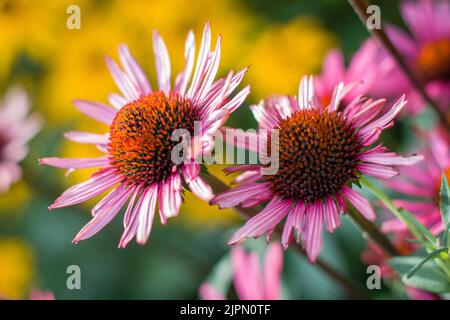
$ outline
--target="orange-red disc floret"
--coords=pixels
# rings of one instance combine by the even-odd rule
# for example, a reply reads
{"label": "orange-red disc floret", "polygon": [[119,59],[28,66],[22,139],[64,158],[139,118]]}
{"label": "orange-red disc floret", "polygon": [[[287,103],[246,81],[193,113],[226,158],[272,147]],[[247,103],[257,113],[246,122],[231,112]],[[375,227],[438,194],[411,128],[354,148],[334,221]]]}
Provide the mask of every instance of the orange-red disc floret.
{"label": "orange-red disc floret", "polygon": [[147,185],[165,180],[170,174],[174,165],[171,159],[172,148],[180,142],[171,140],[172,134],[176,129],[184,129],[193,134],[195,121],[198,120],[198,113],[189,100],[184,98],[177,94],[173,93],[166,94],[162,92],[151,93],[123,106],[118,113],[111,126],[110,135],[110,142],[108,148],[110,161],[124,177],[127,183],[134,185],[142,184]]}
{"label": "orange-red disc floret", "polygon": [[357,164],[359,163],[358,156],[363,149],[362,143],[358,137],[354,128],[338,113],[314,109],[298,111],[289,118],[281,121],[278,126],[279,132],[279,143],[278,147],[279,157],[279,168],[277,174],[265,176],[265,179],[271,182],[271,188],[280,198],[300,200],[307,204],[334,195],[345,185],[358,176]]}

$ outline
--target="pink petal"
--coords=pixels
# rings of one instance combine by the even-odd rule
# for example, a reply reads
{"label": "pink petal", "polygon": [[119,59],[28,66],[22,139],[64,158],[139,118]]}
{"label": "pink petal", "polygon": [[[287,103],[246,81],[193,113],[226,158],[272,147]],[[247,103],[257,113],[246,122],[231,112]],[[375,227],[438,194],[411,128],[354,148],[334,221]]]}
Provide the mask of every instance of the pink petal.
{"label": "pink petal", "polygon": [[243,184],[222,193],[215,196],[210,202],[211,205],[215,205],[218,204],[221,209],[225,208],[229,208],[237,206],[248,199],[252,198],[258,195],[263,192],[270,191],[269,183],[246,183],[248,184]]}
{"label": "pink petal", "polygon": [[364,164],[359,164],[357,167],[360,172],[367,175],[375,177],[381,179],[389,179],[399,174],[398,170],[395,169],[391,167],[382,165],[375,164],[363,163]]}
{"label": "pink petal", "polygon": [[106,60],[107,66],[117,86],[126,99],[131,100],[135,100],[139,98],[139,94],[138,89],[131,79],[122,71],[115,61],[114,61],[107,55]]}
{"label": "pink petal", "polygon": [[142,68],[131,54],[129,48],[123,44],[119,46],[119,56],[121,63],[130,79],[134,82],[135,85],[139,90],[140,95],[145,95],[151,92],[151,87],[147,78]]}
{"label": "pink petal", "polygon": [[193,98],[197,92],[201,81],[204,77],[204,74],[211,45],[211,35],[210,26],[208,22],[204,28],[203,35],[200,48],[196,66],[191,86],[188,91],[186,95],[189,98]]}
{"label": "pink petal", "polygon": [[241,227],[238,231],[234,233],[230,240],[228,241],[228,245],[233,245],[237,244],[250,237],[257,238],[275,227],[286,215],[289,211],[291,205],[292,205],[291,201],[287,200],[281,200],[275,196],[261,212],[257,214],[248,220],[243,227]]}
{"label": "pink petal", "polygon": [[169,54],[166,46],[163,40],[156,30],[153,33],[153,45],[155,57],[156,66],[158,82],[159,89],[167,94],[170,90],[170,82],[171,70]]}
{"label": "pink petal", "polygon": [[109,139],[107,135],[103,134],[97,134],[85,132],[77,131],[69,131],[64,134],[65,137],[70,140],[73,141],[80,143],[95,144],[108,144]]}
{"label": "pink petal", "polygon": [[375,213],[372,207],[368,201],[368,200],[363,197],[362,195],[350,188],[346,186],[344,186],[341,190],[342,195],[344,195],[356,209],[360,211],[360,212],[364,217],[370,221],[372,221],[376,219]]}
{"label": "pink petal", "polygon": [[74,185],[65,191],[53,204],[49,206],[49,210],[74,205],[83,202],[92,198],[102,193],[110,188],[122,180],[122,177],[116,173],[114,169],[107,168],[105,169],[101,169],[88,180],[82,183]]}
{"label": "pink petal", "polygon": [[305,235],[303,240],[308,257],[311,262],[314,262],[317,258],[320,252],[322,245],[322,234],[323,216],[324,216],[321,202],[317,202],[306,209],[307,211],[306,216],[307,220],[305,224]]}
{"label": "pink petal", "polygon": [[281,278],[283,266],[283,252],[281,246],[278,244],[273,244],[269,246],[266,254],[264,268],[264,273],[265,293],[264,298],[268,300],[277,300],[281,298]]}
{"label": "pink petal", "polygon": [[142,195],[143,199],[140,207],[139,214],[139,219],[137,227],[136,241],[140,244],[145,244],[149,237],[152,227],[154,216],[157,199],[158,191],[158,185],[154,184],[144,191]]}
{"label": "pink petal", "polygon": [[73,241],[75,243],[88,238],[94,235],[107,225],[117,214],[123,206],[128,199],[130,193],[130,189],[127,189],[120,184],[117,188],[112,191],[103,199],[99,203],[97,208],[96,213],[91,221],[82,228]]}
{"label": "pink petal", "polygon": [[331,233],[334,232],[335,229],[340,226],[341,222],[339,215],[339,210],[335,202],[332,198],[328,197],[325,201],[324,210],[325,222],[326,226],[326,230]]}
{"label": "pink petal", "polygon": [[111,125],[116,115],[116,111],[110,107],[106,105],[97,102],[93,102],[84,100],[73,100],[73,103],[81,112],[98,121],[108,125]]}
{"label": "pink petal", "polygon": [[212,188],[199,176],[200,172],[200,166],[197,164],[187,164],[182,167],[183,176],[191,192],[201,199],[207,201],[211,200],[213,196]]}
{"label": "pink petal", "polygon": [[43,158],[38,161],[42,165],[47,165],[59,168],[71,169],[88,168],[100,167],[108,165],[109,161],[108,157],[104,156],[105,157],[93,158],[61,158],[53,157]]}

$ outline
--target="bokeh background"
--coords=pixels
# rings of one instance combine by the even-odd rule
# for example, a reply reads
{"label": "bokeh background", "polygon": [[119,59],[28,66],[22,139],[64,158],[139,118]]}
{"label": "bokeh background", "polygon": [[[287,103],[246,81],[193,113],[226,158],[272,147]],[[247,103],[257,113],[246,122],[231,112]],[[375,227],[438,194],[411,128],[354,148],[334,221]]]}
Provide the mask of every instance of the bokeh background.
{"label": "bokeh background", "polygon": [[[70,243],[76,233],[89,219],[89,210],[94,202],[50,212],[46,208],[65,188],[88,177],[90,170],[78,171],[65,178],[63,170],[38,167],[38,157],[58,155],[81,157],[96,156],[96,148],[63,141],[64,131],[90,129],[101,133],[107,129],[83,116],[71,105],[71,99],[78,98],[105,102],[109,92],[116,90],[104,61],[105,54],[117,58],[117,46],[126,42],[153,81],[155,77],[151,38],[152,30],[157,28],[166,42],[172,59],[172,70],[182,70],[184,40],[189,29],[194,28],[198,45],[203,25],[210,20],[214,37],[223,34],[223,51],[219,74],[224,76],[229,69],[237,70],[251,65],[242,85],[252,83],[252,95],[231,118],[229,124],[247,129],[256,125],[247,107],[272,93],[295,94],[301,75],[320,72],[323,57],[330,48],[341,47],[348,59],[368,35],[345,0],[275,0],[269,1],[249,0],[179,0],[163,1],[49,0],[42,2],[27,0],[0,0],[0,90],[2,94],[14,84],[25,88],[31,97],[33,111],[41,114],[45,122],[44,128],[31,142],[29,156],[23,161],[24,179],[0,197],[0,295],[11,299],[26,298],[31,288],[39,288],[53,291],[57,299],[197,299],[199,285],[228,250],[224,243],[242,220],[233,210],[218,211],[187,193],[181,214],[164,228],[157,222],[147,246],[130,245],[126,250],[116,248],[122,231],[121,219],[117,219],[96,236],[76,245]],[[324,274],[295,253],[287,252],[283,277],[285,299],[336,299],[345,297],[343,290]],[[327,235],[321,257],[361,286],[365,286],[367,268],[359,261],[366,244],[359,231],[345,218],[344,225],[332,236]],[[381,6],[383,19],[401,25],[397,1],[373,1]],[[81,7],[81,30],[69,30],[66,26],[66,8],[73,3]],[[67,290],[67,267],[74,264],[81,267],[82,290]],[[396,149],[396,143],[409,141],[400,125],[383,137],[391,148]],[[400,291],[391,288],[369,292],[374,298],[402,297]],[[221,166],[212,166],[210,170],[227,181],[231,178],[221,175]],[[260,241],[249,241],[253,247],[262,249],[265,245]]]}

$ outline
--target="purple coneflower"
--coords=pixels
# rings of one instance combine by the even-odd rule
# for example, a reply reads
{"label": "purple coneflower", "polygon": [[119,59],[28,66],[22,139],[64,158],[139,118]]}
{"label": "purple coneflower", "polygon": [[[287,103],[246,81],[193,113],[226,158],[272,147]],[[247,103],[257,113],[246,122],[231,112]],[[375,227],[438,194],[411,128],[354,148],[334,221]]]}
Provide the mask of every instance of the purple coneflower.
{"label": "purple coneflower", "polygon": [[[124,44],[119,47],[119,57],[122,69],[108,56],[106,62],[116,83],[122,94],[110,94],[109,99],[111,106],[96,102],[75,100],[74,105],[83,113],[102,123],[110,125],[108,134],[96,134],[84,132],[68,132],[65,137],[76,142],[94,144],[106,154],[98,158],[43,158],[40,163],[70,170],[81,168],[100,168],[89,180],[71,187],[62,194],[48,209],[53,209],[78,204],[112,189],[92,210],[93,219],[75,236],[74,243],[90,237],[95,234],[111,221],[128,201],[128,205],[124,217],[124,231],[118,247],[124,247],[135,237],[139,244],[146,243],[151,231],[155,211],[157,206],[161,222],[165,224],[167,219],[178,214],[182,201],[183,180],[190,191],[206,201],[212,197],[211,187],[200,177],[200,165],[194,162],[175,165],[171,160],[172,149],[180,142],[171,141],[172,133],[178,129],[187,130],[191,135],[193,144],[199,145],[202,152],[213,147],[212,135],[240,105],[249,93],[249,85],[234,96],[230,97],[243,78],[246,69],[234,74],[231,70],[225,78],[214,81],[219,65],[221,49],[221,39],[219,35],[215,49],[211,51],[211,35],[209,23],[204,30],[196,65],[194,65],[195,55],[195,44],[193,31],[188,33],[185,48],[185,68],[175,79],[175,84],[171,88],[171,67],[167,49],[160,35],[155,31],[153,35],[153,42],[159,91],[153,91],[143,71]],[[194,136],[194,123],[200,123],[201,136]]]}
{"label": "purple coneflower", "polygon": [[[395,26],[388,26],[387,30],[391,39],[411,69],[415,71],[425,85],[428,94],[446,108],[450,103],[450,18],[450,2],[446,0],[425,0],[411,1],[402,1],[401,12],[404,20],[411,34],[407,34]],[[407,110],[414,113],[420,111],[426,105],[419,94],[411,86],[410,82],[398,68],[393,68],[391,72],[386,74],[377,81],[376,92],[383,97],[390,96],[397,97],[406,92],[409,102]],[[382,49],[380,59],[389,60],[389,55]],[[391,65],[396,66],[395,61]]]}
{"label": "purple coneflower", "polygon": [[[444,226],[441,219],[439,203],[439,192],[443,174],[448,180],[450,177],[450,152],[448,140],[442,132],[435,130],[423,135],[427,142],[427,147],[424,151],[425,160],[413,166],[401,168],[401,177],[384,182],[386,186],[402,195],[415,197],[415,200],[410,199],[394,199],[393,201],[396,205],[410,211],[423,224],[428,227],[433,234],[438,234],[444,230]],[[395,219],[390,219],[383,222],[382,226],[382,230],[386,232],[405,232],[409,229],[402,221]]]}
{"label": "purple coneflower", "polygon": [[[234,288],[239,299],[242,300],[277,300],[281,298],[281,277],[283,265],[283,253],[280,244],[273,244],[268,247],[264,261],[261,265],[258,254],[255,252],[246,253],[244,249],[240,247],[232,248],[231,254]],[[219,292],[209,283],[203,283],[199,289],[200,297],[205,300],[224,300],[225,296]]]}
{"label": "purple coneflower", "polygon": [[18,181],[22,175],[22,171],[18,163],[24,159],[28,152],[27,143],[39,130],[41,126],[41,120],[36,114],[27,116],[29,109],[29,101],[25,92],[18,88],[13,88],[7,92],[3,101],[0,106],[0,193],[6,192],[12,184]]}
{"label": "purple coneflower", "polygon": [[[251,107],[253,113],[261,128],[271,130],[278,130],[279,136],[278,150],[279,156],[279,168],[276,174],[270,175],[261,175],[262,165],[250,165],[233,167],[227,171],[244,171],[243,175],[237,178],[240,183],[237,187],[214,197],[210,202],[224,208],[236,206],[250,207],[269,201],[262,211],[248,220],[229,240],[230,245],[237,244],[249,237],[258,237],[264,234],[270,235],[283,218],[287,217],[282,235],[282,244],[286,249],[292,237],[293,229],[297,231],[296,242],[302,241],[310,260],[314,261],[319,254],[322,244],[322,226],[325,222],[327,232],[332,232],[341,224],[339,214],[346,212],[346,199],[369,220],[375,220],[375,213],[368,200],[352,188],[362,174],[382,179],[388,179],[398,174],[395,165],[410,165],[420,160],[422,156],[402,157],[390,152],[381,144],[371,147],[378,139],[383,130],[393,125],[393,120],[406,103],[403,97],[385,112],[381,112],[386,100],[372,100],[359,97],[344,106],[341,102],[353,85],[346,86],[342,83],[335,88],[331,101],[328,105],[321,105],[315,94],[312,77],[304,77],[300,83],[299,96],[267,101]],[[264,141],[262,136],[259,141]]]}

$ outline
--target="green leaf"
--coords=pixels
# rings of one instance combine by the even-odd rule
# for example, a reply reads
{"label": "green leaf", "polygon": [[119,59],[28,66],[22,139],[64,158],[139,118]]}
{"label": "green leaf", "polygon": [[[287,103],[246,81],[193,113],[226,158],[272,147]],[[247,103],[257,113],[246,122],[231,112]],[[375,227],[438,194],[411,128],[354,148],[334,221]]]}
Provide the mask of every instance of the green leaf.
{"label": "green leaf", "polygon": [[441,184],[440,193],[440,210],[442,218],[442,222],[445,228],[444,229],[441,240],[442,244],[447,244],[447,246],[450,246],[450,239],[449,235],[450,231],[450,189],[445,175],[443,175]]}
{"label": "green leaf", "polygon": [[447,182],[445,175],[443,175],[442,178],[441,186],[440,191],[440,209],[442,217],[442,221],[444,225],[445,225],[447,230],[450,225],[450,189]]}
{"label": "green leaf", "polygon": [[406,276],[408,279],[412,277],[426,262],[438,256],[441,252],[448,251],[448,248],[441,248],[433,251],[424,259],[418,264],[411,269],[406,275]]}
{"label": "green leaf", "polygon": [[404,219],[405,220],[416,229],[421,236],[429,241],[432,245],[436,245],[437,240],[426,227],[413,216],[410,212],[403,209],[404,208],[399,208],[398,210],[401,215]]}
{"label": "green leaf", "polygon": [[[423,264],[424,257],[411,256],[409,257],[394,257],[389,260],[389,265],[397,271],[403,283],[406,285],[436,293],[450,293],[450,280],[439,268],[433,261],[425,261]],[[422,263],[420,267],[415,273],[413,277],[408,278],[407,275],[414,267],[420,264]]]}

